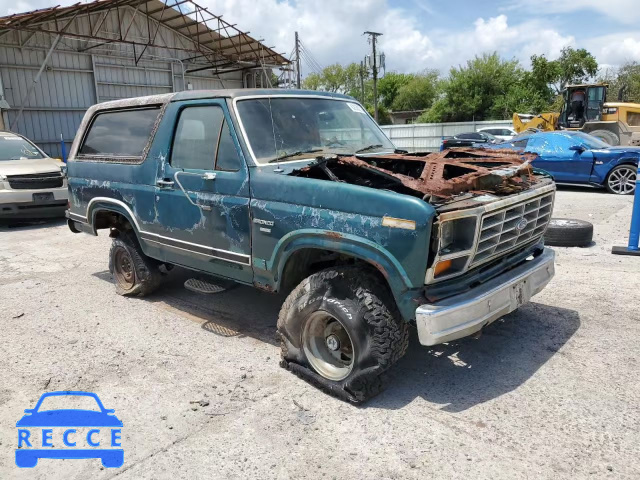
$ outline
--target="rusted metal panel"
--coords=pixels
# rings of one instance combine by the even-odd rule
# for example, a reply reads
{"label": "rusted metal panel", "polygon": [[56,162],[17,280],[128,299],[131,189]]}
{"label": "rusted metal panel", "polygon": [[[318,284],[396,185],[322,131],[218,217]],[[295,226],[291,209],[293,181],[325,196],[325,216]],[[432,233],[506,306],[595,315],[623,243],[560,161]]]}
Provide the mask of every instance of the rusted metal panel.
{"label": "rusted metal panel", "polygon": [[467,148],[457,148],[436,153],[424,154],[398,154],[369,156],[341,156],[323,159],[316,163],[300,170],[301,173],[308,173],[315,169],[322,171],[330,181],[349,181],[342,178],[338,167],[343,166],[357,167],[379,174],[381,179],[393,179],[420,196],[440,197],[445,198],[467,192],[489,192],[501,194],[509,194],[528,189],[538,181],[529,163],[536,157],[532,154],[521,154],[508,150],[487,150]]}

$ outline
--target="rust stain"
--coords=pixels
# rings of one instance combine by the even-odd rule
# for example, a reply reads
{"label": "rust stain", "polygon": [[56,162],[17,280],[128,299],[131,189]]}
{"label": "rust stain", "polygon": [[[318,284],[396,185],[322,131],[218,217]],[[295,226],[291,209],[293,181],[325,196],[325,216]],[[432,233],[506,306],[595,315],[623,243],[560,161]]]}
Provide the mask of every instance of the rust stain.
{"label": "rust stain", "polygon": [[342,238],[342,234],[338,232],[332,231],[328,232],[327,231],[326,236],[336,239],[340,239]]}
{"label": "rust stain", "polygon": [[447,198],[464,192],[509,194],[528,189],[537,179],[529,163],[536,158],[536,154],[522,154],[509,150],[488,150],[473,148],[457,148],[435,153],[394,154],[374,156],[340,156],[325,159],[299,170],[301,174],[312,175],[314,170],[324,172],[331,170],[328,179],[342,181],[349,176],[346,169],[350,169],[353,178],[353,167],[367,170],[379,178],[378,182],[370,179],[367,185],[375,187],[387,180],[397,183],[420,194]]}

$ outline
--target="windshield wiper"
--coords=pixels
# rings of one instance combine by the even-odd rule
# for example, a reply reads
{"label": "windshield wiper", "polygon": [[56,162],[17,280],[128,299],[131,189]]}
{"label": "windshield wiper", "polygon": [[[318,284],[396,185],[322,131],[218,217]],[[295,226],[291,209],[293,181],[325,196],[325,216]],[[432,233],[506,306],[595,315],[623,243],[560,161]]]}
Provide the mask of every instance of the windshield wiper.
{"label": "windshield wiper", "polygon": [[380,148],[384,146],[381,144],[373,144],[371,145],[370,145],[355,151],[355,154],[361,153],[378,148]]}
{"label": "windshield wiper", "polygon": [[317,153],[323,151],[323,149],[309,149],[307,150],[301,150],[290,153],[285,153],[273,159],[268,161],[267,163],[275,163],[282,160],[293,157],[305,154],[313,153]]}

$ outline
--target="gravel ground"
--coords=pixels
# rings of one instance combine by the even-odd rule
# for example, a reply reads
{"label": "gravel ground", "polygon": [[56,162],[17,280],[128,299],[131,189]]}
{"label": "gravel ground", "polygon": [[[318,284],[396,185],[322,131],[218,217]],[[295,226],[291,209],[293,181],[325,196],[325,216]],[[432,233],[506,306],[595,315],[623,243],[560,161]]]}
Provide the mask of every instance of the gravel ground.
{"label": "gravel ground", "polygon": [[[640,430],[638,364],[640,258],[610,255],[611,246],[626,244],[632,199],[590,190],[563,190],[557,194],[555,216],[580,218],[595,223],[594,245],[581,249],[557,248],[557,275],[548,288],[521,309],[487,328],[482,336],[432,348],[420,347],[414,331],[409,352],[393,371],[394,377],[387,391],[363,407],[355,407],[325,395],[278,366],[279,350],[275,337],[276,318],[283,298],[239,286],[214,296],[199,296],[183,289],[184,273],[174,271],[170,282],[148,299],[132,299],[116,296],[107,268],[108,236],[72,235],[63,222],[0,229],[0,478],[212,478],[471,478],[475,479],[564,478],[640,478]],[[17,439],[15,423],[45,390],[93,390],[123,422],[124,467],[103,470],[99,460],[40,460],[35,470],[18,469],[13,462]]]}

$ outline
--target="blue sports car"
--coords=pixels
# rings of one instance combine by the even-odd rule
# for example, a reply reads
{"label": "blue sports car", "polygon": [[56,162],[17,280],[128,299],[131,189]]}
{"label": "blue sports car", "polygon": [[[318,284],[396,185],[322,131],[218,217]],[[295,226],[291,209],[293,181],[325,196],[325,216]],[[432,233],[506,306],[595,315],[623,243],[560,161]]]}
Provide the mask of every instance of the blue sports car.
{"label": "blue sports car", "polygon": [[640,147],[622,146],[611,146],[597,138],[582,132],[566,131],[555,131],[519,135],[510,141],[492,145],[483,145],[482,148],[499,149],[509,149],[537,154],[538,158],[533,161],[533,166],[549,172],[558,184],[582,184],[606,188],[610,192],[616,194],[633,194],[635,190],[636,178],[640,153]]}

